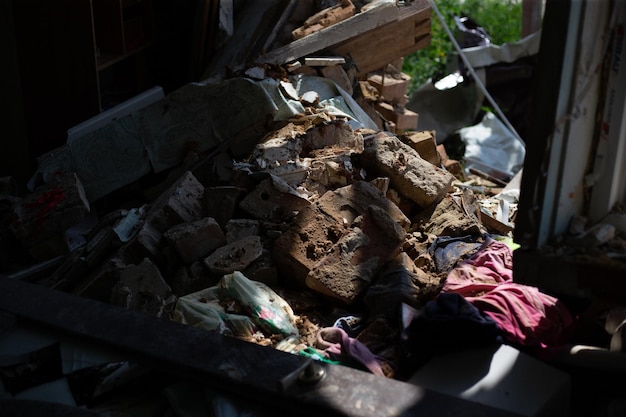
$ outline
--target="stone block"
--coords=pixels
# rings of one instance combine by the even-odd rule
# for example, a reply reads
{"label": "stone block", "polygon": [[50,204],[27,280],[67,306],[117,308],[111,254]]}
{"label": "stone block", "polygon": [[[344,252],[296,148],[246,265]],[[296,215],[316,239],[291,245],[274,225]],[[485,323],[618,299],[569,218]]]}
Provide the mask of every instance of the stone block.
{"label": "stone block", "polygon": [[306,285],[313,290],[347,304],[352,304],[360,298],[385,264],[399,254],[406,232],[382,208],[372,205],[367,212],[355,220],[351,229],[338,240],[327,255],[314,265],[305,280]]}
{"label": "stone block", "polygon": [[212,274],[221,275],[229,274],[238,271],[243,271],[254,261],[261,256],[263,247],[259,236],[251,236],[236,241],[221,247],[216,250],[203,261]]}
{"label": "stone block", "polygon": [[429,163],[419,156],[417,152],[394,136],[389,136],[384,133],[380,133],[366,141],[366,148],[363,154],[363,163],[373,169],[377,175],[384,175],[390,178],[392,186],[399,192],[423,208],[439,201],[451,190],[454,177],[448,172]]}
{"label": "stone block", "polygon": [[226,238],[218,223],[212,217],[207,217],[193,222],[179,224],[169,229],[165,232],[164,237],[175,250],[180,259],[186,264],[190,263],[208,255],[216,249],[226,244]]}

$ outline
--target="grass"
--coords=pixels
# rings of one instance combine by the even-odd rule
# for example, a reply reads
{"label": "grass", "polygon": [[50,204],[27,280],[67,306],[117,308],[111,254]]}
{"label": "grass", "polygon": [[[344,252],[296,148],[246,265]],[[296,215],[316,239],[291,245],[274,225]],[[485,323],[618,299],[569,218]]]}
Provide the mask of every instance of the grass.
{"label": "grass", "polygon": [[[454,16],[467,15],[486,30],[490,37],[492,43],[498,45],[519,40],[521,36],[522,5],[520,0],[434,0],[437,6],[451,30],[455,33]],[[402,71],[411,76],[408,92],[409,95],[430,78],[436,78],[445,74],[448,57],[454,51],[454,47],[434,10],[432,12],[431,41],[429,46],[405,57]]]}

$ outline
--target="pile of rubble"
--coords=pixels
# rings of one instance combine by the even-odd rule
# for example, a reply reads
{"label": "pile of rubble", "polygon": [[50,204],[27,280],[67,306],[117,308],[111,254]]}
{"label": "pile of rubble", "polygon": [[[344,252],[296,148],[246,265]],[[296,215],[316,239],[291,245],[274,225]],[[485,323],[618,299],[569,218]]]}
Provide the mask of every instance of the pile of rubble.
{"label": "pile of rubble", "polygon": [[[296,353],[318,347],[321,331],[344,322],[344,332],[383,359],[385,376],[398,376],[402,304],[418,310],[436,297],[453,264],[477,250],[494,232],[505,237],[512,224],[499,224],[480,203],[496,196],[503,188],[477,176],[468,181],[459,170],[456,178],[446,167],[458,167],[459,162],[447,163],[444,147],[436,144],[433,132],[407,131],[401,134],[364,127],[355,117],[322,100],[314,89],[298,94],[294,85],[301,76],[277,79],[275,92],[300,105],[302,110],[283,120],[274,120],[245,157],[234,158],[228,149],[207,154],[189,150],[182,163],[160,173],[144,176],[90,204],[91,185],[85,186],[76,172],[55,171],[47,182],[23,198],[14,198],[10,219],[5,225],[31,258],[47,266],[47,274],[29,267],[15,276],[52,288],[188,324]],[[445,252],[443,238],[466,242],[463,248]]]}

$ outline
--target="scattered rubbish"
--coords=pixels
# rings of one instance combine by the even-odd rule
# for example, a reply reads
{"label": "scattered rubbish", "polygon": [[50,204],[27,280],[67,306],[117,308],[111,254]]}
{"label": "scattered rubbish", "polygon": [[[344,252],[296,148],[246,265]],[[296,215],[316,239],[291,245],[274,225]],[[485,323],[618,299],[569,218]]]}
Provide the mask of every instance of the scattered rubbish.
{"label": "scattered rubbish", "polygon": [[[12,207],[1,235],[16,241],[10,252],[23,251],[28,260],[21,270],[4,258],[2,264],[14,270],[2,275],[84,297],[303,357],[303,365],[279,381],[284,390],[301,377],[324,378],[324,374],[307,375],[314,365],[348,366],[390,379],[408,379],[427,362],[441,354],[505,343],[538,354],[565,346],[576,318],[562,301],[536,288],[513,283],[512,252],[520,246],[513,239],[525,152],[523,140],[492,112],[481,109],[485,97],[462,63],[456,62],[451,74],[422,86],[409,98],[406,94],[410,77],[400,71],[402,57],[425,43],[423,2],[365,1],[320,2],[327,6],[305,15],[290,3],[257,59],[235,62],[254,49],[234,51],[228,73],[184,86],[158,101],[78,137],[40,158],[38,169],[29,182],[29,195],[1,200]],[[9,355],[0,367],[0,381],[9,395],[32,399],[58,391],[60,402],[76,405],[107,397],[129,381],[146,377],[146,368],[93,353],[93,367],[76,357],[52,378],[39,372],[37,360],[57,361],[57,340],[43,339],[22,362]],[[538,36],[500,47],[491,43],[488,33],[468,16],[455,18],[469,61],[488,76],[500,62],[513,63],[536,54]],[[227,397],[174,381],[161,390],[172,415],[253,415]],[[572,219],[570,233],[560,241],[584,256],[593,256],[598,248],[611,248],[618,261],[626,246],[615,227],[608,223],[589,225],[583,217]],[[220,2],[220,44],[231,45],[239,39],[234,12],[238,2]],[[624,313],[615,310],[606,324],[612,351],[623,351]],[[463,154],[449,158],[446,146],[455,134],[464,145]],[[407,27],[407,46],[391,42]],[[32,379],[17,374],[19,366],[32,367]],[[54,268],[45,278],[34,272]],[[332,31],[334,24],[354,29]],[[82,353],[64,346],[62,352]],[[250,8],[270,8],[259,2]],[[245,19],[261,19],[252,12]]]}

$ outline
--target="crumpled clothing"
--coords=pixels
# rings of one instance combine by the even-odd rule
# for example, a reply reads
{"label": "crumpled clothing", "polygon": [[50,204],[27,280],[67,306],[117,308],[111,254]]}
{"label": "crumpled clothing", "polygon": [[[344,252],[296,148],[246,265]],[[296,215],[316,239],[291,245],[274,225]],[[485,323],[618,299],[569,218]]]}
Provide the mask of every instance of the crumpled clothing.
{"label": "crumpled clothing", "polygon": [[449,273],[443,286],[442,292],[454,292],[462,295],[482,312],[492,318],[502,330],[504,338],[510,342],[521,346],[545,348],[562,345],[566,340],[573,324],[573,319],[567,307],[556,298],[541,292],[538,288],[512,282],[512,250],[505,244],[489,238],[481,250],[469,259],[462,262]]}
{"label": "crumpled clothing", "polygon": [[327,327],[319,330],[317,336],[316,347],[321,350],[331,359],[346,363],[357,362],[362,365],[375,375],[385,376],[380,363],[384,360],[371,352],[363,343],[351,337],[342,329],[334,327]]}
{"label": "crumpled clothing", "polygon": [[425,354],[432,354],[436,352],[447,351],[488,344],[500,341],[500,329],[497,323],[490,317],[482,313],[461,295],[456,293],[440,293],[436,299],[430,301],[416,313],[403,333],[403,338],[412,346],[411,350],[418,350]]}

